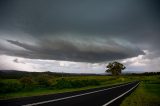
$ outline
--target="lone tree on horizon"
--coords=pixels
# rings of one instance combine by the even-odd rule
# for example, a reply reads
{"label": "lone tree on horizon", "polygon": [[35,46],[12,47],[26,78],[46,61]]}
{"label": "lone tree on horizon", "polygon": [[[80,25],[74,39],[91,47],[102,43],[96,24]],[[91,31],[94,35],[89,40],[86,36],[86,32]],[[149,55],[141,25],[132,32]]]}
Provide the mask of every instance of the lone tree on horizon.
{"label": "lone tree on horizon", "polygon": [[120,63],[115,61],[115,62],[110,63],[105,67],[108,68],[106,71],[107,72],[113,73],[111,74],[115,76],[117,75],[120,75],[123,69],[124,70],[126,67],[122,64]]}

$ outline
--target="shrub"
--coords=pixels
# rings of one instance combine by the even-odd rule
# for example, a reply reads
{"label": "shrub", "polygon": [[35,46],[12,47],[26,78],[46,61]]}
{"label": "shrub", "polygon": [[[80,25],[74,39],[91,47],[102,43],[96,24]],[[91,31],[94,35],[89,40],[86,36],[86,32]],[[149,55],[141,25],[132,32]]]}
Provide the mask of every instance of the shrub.
{"label": "shrub", "polygon": [[16,81],[9,81],[5,82],[0,82],[0,86],[1,84],[0,89],[0,93],[7,93],[20,91],[22,88],[22,84],[20,82]]}
{"label": "shrub", "polygon": [[71,81],[67,80],[62,78],[63,79],[57,80],[57,84],[56,82],[55,87],[60,89],[67,88],[72,88],[72,86]]}
{"label": "shrub", "polygon": [[97,80],[73,80],[61,79],[56,81],[58,82],[55,84],[55,87],[60,89],[67,88],[77,88],[89,86],[100,85],[100,82]]}
{"label": "shrub", "polygon": [[20,81],[23,86],[23,88],[32,88],[34,84],[34,80],[30,77],[22,77],[20,80]]}
{"label": "shrub", "polygon": [[36,80],[37,80],[38,85],[44,87],[51,87],[53,83],[52,82],[52,78],[48,75],[47,74],[43,74],[43,75],[38,76]]}

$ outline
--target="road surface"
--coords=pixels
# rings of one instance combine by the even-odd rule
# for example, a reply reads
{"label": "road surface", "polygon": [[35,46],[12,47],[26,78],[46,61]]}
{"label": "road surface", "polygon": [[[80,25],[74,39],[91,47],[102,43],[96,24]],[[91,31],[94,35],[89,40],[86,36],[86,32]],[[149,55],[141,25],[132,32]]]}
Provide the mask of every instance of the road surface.
{"label": "road surface", "polygon": [[0,106],[112,106],[114,105],[118,106],[119,105],[119,101],[126,95],[128,95],[139,85],[139,81],[136,81],[132,82],[123,84],[115,85],[114,86],[97,88],[87,90],[71,92],[55,94],[53,94],[41,96],[27,97],[14,99],[6,100],[0,100]]}

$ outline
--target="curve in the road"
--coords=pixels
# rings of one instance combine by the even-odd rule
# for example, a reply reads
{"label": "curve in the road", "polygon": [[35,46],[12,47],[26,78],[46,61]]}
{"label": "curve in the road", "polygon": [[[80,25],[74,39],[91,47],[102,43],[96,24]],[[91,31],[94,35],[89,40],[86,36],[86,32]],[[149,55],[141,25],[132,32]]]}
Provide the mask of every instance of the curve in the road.
{"label": "curve in the road", "polygon": [[120,98],[124,96],[128,93],[132,91],[134,89],[139,85],[139,83],[137,84],[127,91],[115,98],[111,100],[103,105],[101,106],[108,106],[109,105]]}
{"label": "curve in the road", "polygon": [[[134,82],[132,82],[127,84],[126,84],[113,87],[109,88],[96,91],[85,93],[71,96],[61,98],[50,100],[40,102],[34,103],[23,105],[24,106],[34,106],[38,105],[45,104],[52,102],[55,102],[63,100],[77,97],[91,94],[100,92],[112,89],[117,88],[123,86],[129,85],[130,84]],[[103,105],[101,106],[107,106],[113,102],[126,94],[138,86],[139,83],[137,84],[127,91],[115,98],[111,100]]]}

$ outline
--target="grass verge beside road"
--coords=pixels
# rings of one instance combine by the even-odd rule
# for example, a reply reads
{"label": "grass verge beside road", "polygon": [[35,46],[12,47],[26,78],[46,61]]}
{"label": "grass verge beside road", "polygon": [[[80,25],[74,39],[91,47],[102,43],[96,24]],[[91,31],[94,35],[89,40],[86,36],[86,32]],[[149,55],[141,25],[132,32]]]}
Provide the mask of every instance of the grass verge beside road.
{"label": "grass verge beside road", "polygon": [[120,106],[160,106],[160,76],[146,76],[140,79],[142,79],[142,80],[140,84],[136,90],[129,96],[124,100]]}

